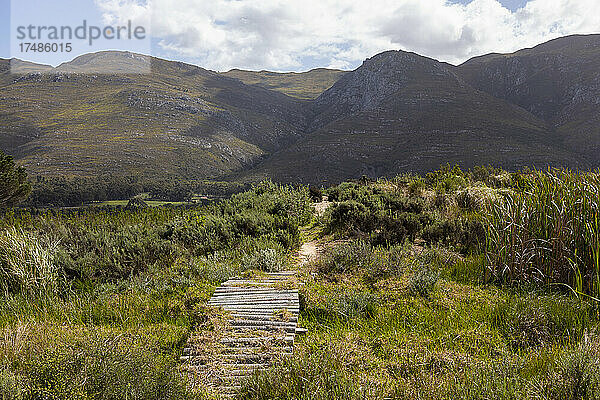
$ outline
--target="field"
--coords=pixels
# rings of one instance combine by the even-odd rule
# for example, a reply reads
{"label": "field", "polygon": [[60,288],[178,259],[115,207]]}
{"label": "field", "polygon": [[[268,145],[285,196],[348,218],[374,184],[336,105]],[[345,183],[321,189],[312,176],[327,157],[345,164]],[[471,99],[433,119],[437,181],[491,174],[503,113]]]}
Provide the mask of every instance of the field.
{"label": "field", "polygon": [[[294,354],[243,383],[239,399],[600,399],[600,340],[598,336],[600,285],[600,181],[597,174],[557,170],[510,173],[488,167],[465,171],[448,166],[425,176],[402,175],[393,179],[361,180],[323,189],[331,204],[322,215],[313,211],[309,189],[265,183],[223,201],[196,207],[156,207],[133,210],[102,208],[56,211],[7,211],[0,225],[0,287],[3,299],[0,305],[0,393],[3,399],[199,399],[209,397],[186,373],[178,359],[188,337],[194,332],[213,331],[213,311],[205,305],[217,285],[246,271],[273,271],[297,268],[302,289],[300,323],[309,333],[297,341]],[[300,244],[315,241],[319,253],[307,264],[300,266],[293,259]]]}

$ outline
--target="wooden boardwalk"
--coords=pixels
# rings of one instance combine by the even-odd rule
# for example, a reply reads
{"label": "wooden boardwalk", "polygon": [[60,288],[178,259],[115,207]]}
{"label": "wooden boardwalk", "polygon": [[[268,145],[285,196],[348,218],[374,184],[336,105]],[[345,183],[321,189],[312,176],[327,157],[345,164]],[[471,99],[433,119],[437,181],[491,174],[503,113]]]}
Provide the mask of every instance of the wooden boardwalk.
{"label": "wooden boardwalk", "polygon": [[223,314],[212,322],[217,328],[212,332],[205,332],[191,337],[182,357],[187,370],[193,373],[196,379],[215,394],[224,398],[233,397],[238,390],[243,379],[252,375],[254,371],[265,370],[278,358],[291,355],[296,334],[302,332],[298,327],[298,317],[300,305],[295,272],[279,272],[259,275],[255,278],[239,278],[226,281],[215,292],[209,303],[211,307],[223,310]]}

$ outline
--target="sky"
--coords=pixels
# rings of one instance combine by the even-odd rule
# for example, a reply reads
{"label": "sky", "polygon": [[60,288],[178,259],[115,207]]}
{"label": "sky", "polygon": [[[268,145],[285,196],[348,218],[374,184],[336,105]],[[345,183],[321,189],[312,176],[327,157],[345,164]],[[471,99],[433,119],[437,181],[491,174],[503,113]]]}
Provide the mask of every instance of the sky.
{"label": "sky", "polygon": [[[14,36],[15,22],[52,20],[67,21],[72,25],[84,18],[106,25],[121,24],[129,21],[152,28],[148,43],[125,43],[133,50],[164,58],[184,61],[217,71],[224,71],[234,68],[280,71],[303,71],[318,67],[355,69],[367,58],[386,50],[406,50],[455,64],[461,63],[472,57],[493,52],[511,52],[566,35],[600,33],[600,0],[290,0],[14,0],[12,18],[10,0],[0,0],[0,57],[7,58],[14,54],[15,39],[11,53],[10,38]],[[38,55],[37,60],[56,65],[90,49],[83,45],[71,54]],[[115,43],[104,41],[92,50],[116,48]]]}

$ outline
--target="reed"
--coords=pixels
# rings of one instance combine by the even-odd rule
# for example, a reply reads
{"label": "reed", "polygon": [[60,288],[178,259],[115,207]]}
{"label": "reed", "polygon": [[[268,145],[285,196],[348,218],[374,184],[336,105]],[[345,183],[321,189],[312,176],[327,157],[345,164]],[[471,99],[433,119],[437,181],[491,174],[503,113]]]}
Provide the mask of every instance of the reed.
{"label": "reed", "polygon": [[487,231],[487,247],[486,256],[491,278],[511,283],[520,282],[533,282],[546,285],[567,285],[576,293],[598,297],[600,293],[600,173],[584,173],[561,170],[550,170],[545,172],[535,171],[525,176],[518,188],[507,193],[502,200],[490,204],[486,209],[484,218]]}

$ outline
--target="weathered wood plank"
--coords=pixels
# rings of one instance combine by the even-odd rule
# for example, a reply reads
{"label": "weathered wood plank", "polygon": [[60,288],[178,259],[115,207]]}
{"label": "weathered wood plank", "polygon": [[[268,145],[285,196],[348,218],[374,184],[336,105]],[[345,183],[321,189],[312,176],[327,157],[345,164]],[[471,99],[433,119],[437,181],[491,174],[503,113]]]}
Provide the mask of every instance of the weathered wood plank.
{"label": "weathered wood plank", "polygon": [[227,312],[226,328],[218,342],[217,353],[206,353],[205,349],[195,348],[193,342],[186,349],[181,359],[201,376],[207,386],[215,388],[217,393],[223,396],[234,395],[239,388],[238,382],[251,375],[254,371],[267,369],[275,358],[292,355],[295,335],[298,331],[298,317],[300,306],[298,289],[294,288],[289,290],[281,288],[289,285],[296,273],[289,271],[270,273],[257,279],[239,278],[224,282],[215,292],[208,304],[212,307],[219,308]]}

